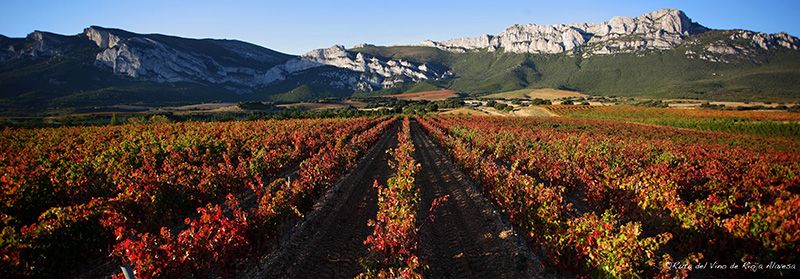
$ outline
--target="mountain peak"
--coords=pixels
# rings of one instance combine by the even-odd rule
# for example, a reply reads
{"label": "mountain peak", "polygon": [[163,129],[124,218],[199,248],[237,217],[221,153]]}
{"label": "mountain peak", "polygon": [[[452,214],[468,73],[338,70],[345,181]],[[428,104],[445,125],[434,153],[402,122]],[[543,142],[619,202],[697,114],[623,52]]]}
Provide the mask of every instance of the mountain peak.
{"label": "mountain peak", "polygon": [[130,34],[129,32],[117,29],[112,29],[96,26],[91,26],[84,29],[83,35],[93,42],[99,47],[104,49],[108,48],[112,48],[118,44],[121,38],[118,34],[123,32],[126,36]]}
{"label": "mountain peak", "polygon": [[502,49],[509,52],[526,53],[575,53],[602,43],[611,43],[611,48],[597,49],[597,53],[614,53],[618,51],[626,52],[653,49],[667,49],[677,46],[688,36],[699,34],[708,31],[709,29],[691,20],[683,11],[676,9],[662,9],[635,17],[616,16],[607,21],[600,23],[581,23],[549,25],[532,24],[513,24],[497,35],[485,35],[477,37],[453,39],[441,42],[426,41],[421,44],[436,47],[451,51],[462,52],[473,49],[487,49],[491,51]]}
{"label": "mountain peak", "polygon": [[695,35],[709,30],[709,29],[691,20],[682,10],[676,9],[661,9],[641,16],[637,18],[641,21],[645,21],[647,19],[651,20],[655,23],[660,23],[661,30],[674,33],[680,33],[684,35]]}

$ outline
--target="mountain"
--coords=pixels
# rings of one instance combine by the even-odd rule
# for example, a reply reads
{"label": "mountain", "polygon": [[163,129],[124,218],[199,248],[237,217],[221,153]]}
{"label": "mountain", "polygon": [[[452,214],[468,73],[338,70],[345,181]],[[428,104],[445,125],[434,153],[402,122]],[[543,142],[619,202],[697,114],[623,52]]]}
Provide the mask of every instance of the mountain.
{"label": "mountain", "polygon": [[[462,53],[472,50],[484,49],[488,51],[496,51],[500,49],[505,52],[522,53],[553,54],[563,53],[580,54],[584,57],[595,55],[642,52],[650,50],[668,50],[678,48],[686,39],[695,37],[711,30],[691,20],[681,10],[667,9],[657,11],[634,18],[618,16],[608,21],[596,24],[582,23],[563,25],[514,24],[498,35],[487,35],[471,38],[460,38],[439,42],[428,40],[419,45],[435,47],[448,51]],[[739,54],[753,49],[768,50],[779,48],[798,50],[800,43],[797,38],[784,33],[768,34],[742,30],[736,30],[727,40],[723,40],[707,45],[706,52],[714,54]],[[711,59],[711,56],[696,56],[702,59]]]}
{"label": "mountain", "polygon": [[680,10],[661,10],[634,18],[617,16],[606,22],[596,24],[580,23],[565,25],[516,24],[509,27],[504,31],[496,35],[486,35],[479,37],[454,39],[442,42],[426,41],[421,45],[437,47],[450,51],[460,52],[477,49],[487,49],[491,52],[501,48],[505,51],[517,53],[583,53],[584,55],[622,53],[646,50],[652,50],[671,49],[679,45],[687,37],[705,32],[709,29],[692,21]]}
{"label": "mountain", "polygon": [[265,100],[292,101],[332,96],[348,96],[355,91],[373,91],[399,83],[446,77],[446,71],[439,67],[349,53],[340,46],[310,52],[302,56],[289,55],[244,42],[232,40],[191,39],[155,34],[138,34],[122,30],[91,26],[78,35],[68,36],[36,31],[24,38],[0,37],[0,109],[9,114],[25,112],[57,111],[63,107],[67,112],[75,108],[124,104],[160,105],[215,101]]}
{"label": "mountain", "polygon": [[516,24],[495,35],[452,39],[440,42],[428,40],[416,46],[376,47],[363,47],[352,50],[371,54],[412,61],[427,61],[433,58],[450,67],[455,76],[446,87],[477,95],[527,87],[554,87],[578,90],[599,95],[636,96],[659,98],[690,98],[720,100],[743,100],[798,101],[800,97],[800,41],[787,33],[768,34],[744,30],[713,30],[696,23],[680,10],[666,9],[634,17],[615,17],[603,23],[580,23],[556,25]]}
{"label": "mountain", "polygon": [[154,106],[214,101],[242,101],[247,100],[294,101],[333,96],[345,97],[357,92],[362,95],[447,88],[474,95],[531,87],[552,87],[578,90],[597,95],[640,96],[658,98],[690,98],[726,100],[798,101],[800,95],[800,40],[786,33],[768,34],[744,30],[714,30],[695,22],[680,10],[660,10],[633,18],[615,17],[605,22],[552,25],[514,24],[497,34],[440,41],[427,41],[411,46],[378,46],[363,44],[350,49],[340,46],[314,50],[298,57],[236,40],[192,39],[156,34],[139,34],[122,30],[92,26],[80,34],[68,36],[36,31],[24,38],[0,37],[0,113],[7,115],[74,112],[89,108],[126,104]]}

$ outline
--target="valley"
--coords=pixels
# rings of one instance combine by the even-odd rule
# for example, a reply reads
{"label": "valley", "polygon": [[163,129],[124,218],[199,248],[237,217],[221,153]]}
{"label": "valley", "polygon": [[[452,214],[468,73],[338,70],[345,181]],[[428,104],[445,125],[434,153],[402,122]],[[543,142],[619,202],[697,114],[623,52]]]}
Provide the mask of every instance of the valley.
{"label": "valley", "polygon": [[[18,35],[0,38],[0,278],[404,278],[797,278],[800,255],[800,38],[753,23],[793,22],[797,3],[737,3],[685,2],[689,9],[648,10],[652,4],[585,1],[570,4],[528,1],[451,3],[410,0],[392,4],[282,1],[249,3],[202,1],[188,5],[160,1],[44,3],[11,2],[2,28]],[[606,11],[635,10],[638,16],[608,16]],[[594,22],[543,23],[579,16]],[[33,30],[55,26],[64,33]],[[45,25],[56,18],[74,22]],[[480,34],[488,25],[500,32]],[[115,23],[126,29],[94,25]],[[365,38],[382,44],[360,43]]]}
{"label": "valley", "polygon": [[[360,44],[350,48],[339,45],[310,51],[301,55],[289,55],[256,45],[234,40],[193,39],[157,34],[139,34],[119,29],[91,26],[77,35],[63,35],[41,31],[32,32],[25,38],[0,37],[0,115],[24,117],[77,113],[99,107],[143,106],[150,107],[169,107],[216,102],[302,102],[328,98],[371,97],[392,94],[448,90],[471,97],[526,94],[517,90],[554,88],[588,95],[654,99],[681,99],[734,102],[798,102],[800,88],[796,82],[800,77],[800,40],[785,33],[768,34],[744,30],[717,30],[704,27],[679,10],[659,10],[633,18],[616,17],[604,22],[561,25],[516,24],[496,35],[455,39],[440,42],[426,41],[415,45],[383,46]],[[540,98],[551,99],[563,93],[539,91]]]}

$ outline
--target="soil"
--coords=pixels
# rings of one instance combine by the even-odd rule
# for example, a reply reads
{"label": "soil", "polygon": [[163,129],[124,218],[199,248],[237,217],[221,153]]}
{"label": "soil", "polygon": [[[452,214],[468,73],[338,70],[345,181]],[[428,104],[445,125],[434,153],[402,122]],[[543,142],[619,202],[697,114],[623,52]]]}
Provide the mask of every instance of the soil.
{"label": "soil", "polygon": [[450,115],[450,114],[454,114],[459,115],[457,114],[472,115],[488,115],[488,113],[472,108],[468,107],[462,107],[460,108],[448,110],[443,110],[439,113],[441,114]]}
{"label": "soil", "polygon": [[416,148],[414,157],[422,165],[415,182],[421,191],[421,211],[419,215],[420,220],[424,219],[433,199],[440,196],[449,195],[448,200],[434,211],[435,221],[423,223],[420,233],[419,255],[423,263],[429,266],[425,276],[431,278],[529,278],[542,276],[542,266],[521,238],[492,205],[479,193],[478,189],[416,123],[412,121],[412,138]]}
{"label": "soil", "polygon": [[[416,148],[414,157],[422,166],[415,179],[421,194],[421,201],[418,219],[421,225],[419,249],[418,253],[423,264],[428,266],[425,272],[426,278],[530,278],[543,276],[541,263],[530,251],[525,242],[494,207],[481,195],[478,189],[416,123],[412,120],[412,138]],[[244,277],[255,278],[353,278],[363,270],[358,260],[367,257],[367,247],[362,243],[373,231],[367,224],[367,220],[375,218],[377,210],[377,192],[373,185],[374,180],[383,183],[394,173],[387,163],[392,158],[384,151],[397,145],[398,125],[394,125],[366,155],[352,172],[339,181],[315,206],[305,219],[287,234],[279,249],[263,259],[258,269],[247,273]],[[449,199],[434,211],[435,221],[425,222],[432,199],[449,194]]]}
{"label": "soil", "polygon": [[353,278],[363,270],[358,260],[367,256],[367,247],[362,243],[373,231],[367,224],[368,220],[374,219],[377,213],[377,191],[373,186],[374,180],[385,181],[393,173],[388,165],[389,155],[385,150],[396,147],[398,125],[394,125],[369,151],[354,170],[337,183],[315,206],[302,223],[298,224],[281,246],[279,250],[264,261],[258,270],[245,276],[252,278]]}
{"label": "soil", "polygon": [[452,90],[436,90],[432,91],[417,92],[409,93],[405,93],[390,95],[387,96],[396,98],[400,100],[426,100],[433,101],[444,100],[451,97],[456,96],[456,92]]}

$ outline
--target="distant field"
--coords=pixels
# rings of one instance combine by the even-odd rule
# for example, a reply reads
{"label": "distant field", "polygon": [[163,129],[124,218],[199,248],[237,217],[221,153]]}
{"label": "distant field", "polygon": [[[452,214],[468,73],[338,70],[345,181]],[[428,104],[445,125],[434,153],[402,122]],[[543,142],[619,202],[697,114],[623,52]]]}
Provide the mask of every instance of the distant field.
{"label": "distant field", "polygon": [[434,91],[429,91],[408,93],[396,94],[391,95],[387,95],[387,97],[392,97],[396,98],[400,100],[427,100],[431,101],[444,100],[448,98],[456,96],[456,92],[452,90],[436,90]]}
{"label": "distant field", "polygon": [[347,101],[337,102],[323,103],[307,102],[293,103],[277,105],[278,107],[289,108],[296,108],[308,110],[317,110],[330,109],[345,108],[351,106],[359,108],[365,107],[366,105],[365,103],[356,101],[346,100]]}
{"label": "distant field", "polygon": [[555,117],[560,116],[552,112],[545,108],[537,106],[530,106],[528,107],[521,107],[516,110],[511,112],[512,115],[517,116],[525,116],[546,117]]}
{"label": "distant field", "polygon": [[466,115],[488,115],[487,113],[483,111],[465,107],[454,109],[440,112],[440,114],[449,115],[457,115],[461,114]]}
{"label": "distant field", "polygon": [[303,102],[300,103],[296,103],[284,104],[278,105],[278,107],[291,108],[296,108],[310,110],[330,109],[337,108],[343,108],[348,106],[343,104],[337,103],[319,103]]}
{"label": "distant field", "polygon": [[496,93],[480,97],[486,99],[497,99],[501,98],[508,99],[533,99],[537,98],[551,100],[568,97],[583,97],[588,95],[579,92],[547,88],[543,88],[539,89],[523,89]]}
{"label": "distant field", "polygon": [[604,119],[616,120],[703,130],[766,136],[774,136],[796,138],[800,138],[800,113],[795,113],[779,111],[745,111],[698,109],[655,108],[643,107],[617,106],[602,107],[553,105],[555,106],[546,106],[549,110],[560,115],[577,118]]}
{"label": "distant field", "polygon": [[708,103],[712,105],[723,105],[727,107],[750,107],[757,106],[770,107],[774,108],[782,105],[789,106],[797,105],[799,103],[795,103],[789,102],[790,103],[762,102],[743,102],[721,101],[695,100],[679,99],[670,99],[662,101],[669,103],[669,107],[676,108],[698,108],[704,103]]}
{"label": "distant field", "polygon": [[527,107],[518,107],[512,111],[501,111],[496,109],[492,107],[479,107],[480,112],[486,115],[500,116],[504,116],[508,117],[512,116],[521,117],[558,117],[559,115],[550,111],[544,107],[534,106]]}

